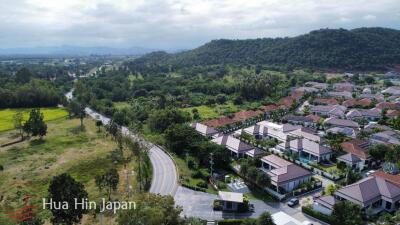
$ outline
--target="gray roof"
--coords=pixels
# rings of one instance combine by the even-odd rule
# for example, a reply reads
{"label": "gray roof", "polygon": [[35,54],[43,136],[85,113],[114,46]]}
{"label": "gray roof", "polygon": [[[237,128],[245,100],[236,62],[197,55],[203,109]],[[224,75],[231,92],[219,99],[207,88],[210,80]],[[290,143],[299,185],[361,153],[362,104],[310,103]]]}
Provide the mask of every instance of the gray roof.
{"label": "gray roof", "polygon": [[235,152],[237,153],[241,153],[252,150],[253,148],[253,147],[238,139],[230,135],[225,135],[221,136],[212,140],[212,142],[216,143],[216,144],[224,146],[230,150]]}
{"label": "gray roof", "polygon": [[327,133],[335,133],[333,134],[341,133],[351,137],[356,135],[356,131],[352,128],[346,127],[334,127],[329,129],[328,128]]}
{"label": "gray roof", "polygon": [[333,207],[338,201],[334,196],[328,195],[330,196],[322,196],[315,200],[315,202],[327,208],[332,209],[333,209]]}
{"label": "gray roof", "polygon": [[340,119],[336,118],[327,118],[324,122],[324,124],[328,124],[334,126],[349,127],[354,128],[358,128],[359,126],[360,125],[356,122],[349,120]]}
{"label": "gray roof", "polygon": [[310,118],[305,116],[287,115],[289,116],[286,116],[283,118],[287,120],[288,121],[305,122],[307,122],[311,123],[314,121]]}
{"label": "gray roof", "polygon": [[342,161],[349,164],[353,164],[361,161],[361,159],[355,155],[350,153],[348,153],[346,154],[341,156],[337,158],[337,160]]}
{"label": "gray roof", "polygon": [[380,177],[369,176],[353,184],[344,187],[335,192],[335,196],[336,195],[352,202],[360,205],[364,207],[378,200],[383,199],[386,201],[393,202],[400,200],[400,187]]}
{"label": "gray roof", "polygon": [[194,122],[196,123],[192,123],[191,126],[193,128],[197,131],[203,135],[208,136],[214,135],[215,134],[219,132],[213,128],[200,123]]}
{"label": "gray roof", "polygon": [[269,171],[269,172],[266,173],[271,177],[271,181],[273,181],[278,184],[281,183],[285,183],[294,180],[304,177],[308,176],[312,176],[311,172],[299,166],[294,164],[290,164],[285,167],[283,167]]}

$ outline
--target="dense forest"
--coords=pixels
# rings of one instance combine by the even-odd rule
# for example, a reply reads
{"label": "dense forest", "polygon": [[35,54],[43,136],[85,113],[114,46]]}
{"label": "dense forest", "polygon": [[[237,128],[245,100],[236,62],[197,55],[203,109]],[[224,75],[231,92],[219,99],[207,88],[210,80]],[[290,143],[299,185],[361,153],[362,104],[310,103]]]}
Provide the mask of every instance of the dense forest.
{"label": "dense forest", "polygon": [[324,29],[313,31],[307,34],[289,38],[271,38],[240,40],[215,40],[197,48],[189,51],[173,54],[168,54],[164,52],[155,52],[144,56],[129,63],[128,66],[132,71],[146,72],[153,71],[166,71],[189,66],[224,64],[250,64],[257,65],[259,64],[283,67],[287,69],[300,68],[335,69],[358,70],[383,69],[389,66],[400,63],[400,31],[391,29],[381,28],[360,28],[352,30],[336,29]]}

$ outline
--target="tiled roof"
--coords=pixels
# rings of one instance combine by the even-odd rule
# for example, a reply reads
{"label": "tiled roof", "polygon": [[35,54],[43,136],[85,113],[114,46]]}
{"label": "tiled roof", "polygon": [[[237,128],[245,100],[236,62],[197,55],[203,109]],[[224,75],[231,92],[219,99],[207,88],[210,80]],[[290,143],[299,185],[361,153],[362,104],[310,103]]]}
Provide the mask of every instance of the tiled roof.
{"label": "tiled roof", "polygon": [[386,173],[382,171],[377,171],[371,174],[371,175],[376,177],[380,177],[399,186],[400,186],[400,175],[394,175]]}
{"label": "tiled roof", "polygon": [[344,142],[342,143],[341,144],[342,149],[348,153],[350,153],[360,158],[361,159],[365,160],[369,158],[368,150],[363,148],[363,147],[368,145],[368,142],[362,140],[356,139],[352,139],[354,140]]}
{"label": "tiled roof", "polygon": [[229,149],[237,153],[242,153],[250,150],[254,148],[253,147],[238,139],[230,135],[223,135],[219,137],[212,140],[212,142],[213,142],[219,145],[224,146]]}
{"label": "tiled roof", "polygon": [[334,98],[316,98],[313,102],[317,104],[335,105],[337,105],[340,103]]}
{"label": "tiled roof", "polygon": [[387,108],[390,109],[395,109],[400,107],[400,103],[384,102],[380,102],[382,103],[378,103],[376,106],[376,108],[383,109]]}
{"label": "tiled roof", "polygon": [[338,190],[335,194],[352,202],[364,206],[366,206],[380,199],[383,199],[395,202],[400,199],[400,187],[380,177],[371,176],[363,179],[353,184],[344,187]]}
{"label": "tiled roof", "polygon": [[192,123],[191,126],[192,127],[197,131],[204,135],[212,135],[217,133],[219,132],[214,129],[214,128],[204,125],[200,123]]}
{"label": "tiled roof", "polygon": [[339,119],[335,118],[327,118],[324,122],[325,124],[329,124],[333,126],[341,126],[357,128],[359,127],[358,123],[350,120]]}
{"label": "tiled roof", "polygon": [[341,156],[337,158],[339,161],[343,161],[348,163],[353,164],[361,161],[361,159],[355,155],[351,154],[352,153],[348,153],[346,154]]}
{"label": "tiled roof", "polygon": [[273,181],[277,183],[284,183],[293,180],[303,177],[312,175],[312,173],[305,169],[301,167],[294,164],[292,164],[288,165],[288,166],[272,170],[266,173],[271,177],[271,181]]}

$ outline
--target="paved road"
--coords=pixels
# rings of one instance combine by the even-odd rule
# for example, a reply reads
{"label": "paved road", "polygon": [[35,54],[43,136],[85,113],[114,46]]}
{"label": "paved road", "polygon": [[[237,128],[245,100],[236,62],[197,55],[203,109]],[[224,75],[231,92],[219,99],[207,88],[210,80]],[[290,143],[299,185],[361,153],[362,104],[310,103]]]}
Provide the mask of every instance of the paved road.
{"label": "paved road", "polygon": [[[126,127],[122,126],[121,130],[123,134],[130,137],[135,141],[140,142],[143,146],[147,146],[149,149],[149,156],[152,164],[153,170],[153,174],[152,183],[150,188],[150,192],[162,195],[170,195],[174,196],[176,191],[178,187],[178,177],[176,168],[174,163],[167,153],[157,146],[144,140],[133,133]],[[85,111],[88,115],[94,119],[99,120],[105,125],[111,122],[109,118],[96,112],[90,108],[86,106]],[[73,98],[72,90],[64,95],[69,100]]]}
{"label": "paved road", "polygon": [[175,165],[173,161],[168,154],[165,153],[162,149],[155,145],[152,146],[150,150],[149,156],[153,166],[153,177],[151,186],[150,191],[152,193],[157,193],[163,195],[170,195],[174,196],[178,187],[177,183],[178,178]]}

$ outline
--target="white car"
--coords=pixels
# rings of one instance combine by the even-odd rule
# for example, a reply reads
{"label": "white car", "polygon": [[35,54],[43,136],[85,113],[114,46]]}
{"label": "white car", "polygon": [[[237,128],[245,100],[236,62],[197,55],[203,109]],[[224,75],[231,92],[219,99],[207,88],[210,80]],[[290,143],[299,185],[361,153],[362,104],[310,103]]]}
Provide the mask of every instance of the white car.
{"label": "white car", "polygon": [[306,225],[313,225],[313,223],[309,221],[305,221],[301,224]]}
{"label": "white car", "polygon": [[375,172],[375,170],[371,170],[367,172],[366,171],[366,176],[370,176],[371,174]]}

